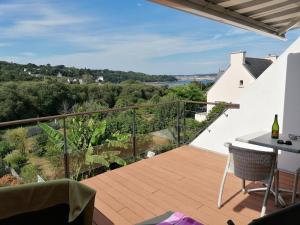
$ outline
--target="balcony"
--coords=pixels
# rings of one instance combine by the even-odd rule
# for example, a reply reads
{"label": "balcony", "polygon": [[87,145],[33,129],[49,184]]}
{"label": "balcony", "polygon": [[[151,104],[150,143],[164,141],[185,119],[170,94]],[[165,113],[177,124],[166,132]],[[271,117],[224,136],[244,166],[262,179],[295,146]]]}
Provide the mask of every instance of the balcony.
{"label": "balcony", "polygon": [[[137,223],[162,214],[168,211],[180,211],[207,225],[224,225],[228,219],[232,219],[237,224],[243,225],[260,216],[261,205],[263,198],[263,194],[243,194],[241,191],[241,181],[235,177],[229,176],[224,192],[225,205],[220,209],[217,208],[217,201],[220,184],[226,162],[226,156],[195,148],[188,146],[181,147],[159,155],[150,159],[145,159],[135,163],[82,181],[85,184],[97,191],[95,203],[94,224],[101,225],[108,225],[112,224],[121,225],[128,225]],[[293,176],[286,173],[280,173],[280,187],[291,188]],[[268,204],[267,213],[273,212],[279,209],[274,206],[274,198],[270,197]],[[290,202],[291,195],[287,195],[283,198],[288,202]],[[254,183],[247,183],[247,187],[253,187],[258,186]]]}
{"label": "balcony", "polygon": [[[1,154],[0,162],[1,170],[0,177],[6,174],[10,175],[9,179],[13,179],[17,183],[30,183],[35,181],[37,176],[44,180],[52,180],[66,177],[78,180],[96,175],[110,169],[122,166],[172,149],[191,142],[213,122],[229,108],[239,108],[236,104],[196,102],[189,101],[175,101],[149,105],[138,105],[121,108],[102,109],[94,112],[85,112],[77,111],[60,115],[5,122],[0,123],[0,127],[2,131]],[[200,123],[194,119],[194,115],[207,104],[217,105],[216,110],[207,116],[206,120]]]}
{"label": "balcony", "polygon": [[[47,144],[38,143],[46,148],[55,148],[51,155],[39,156],[31,151],[23,150],[28,160],[22,165],[18,165],[21,169],[7,163],[10,173],[21,183],[37,182],[28,175],[28,171],[23,172],[24,165],[32,165],[38,168],[36,175],[45,180],[53,180],[65,177],[75,179],[97,191],[93,220],[94,225],[108,225],[113,224],[120,225],[135,224],[162,214],[168,211],[179,211],[198,220],[207,225],[225,224],[228,219],[234,220],[236,224],[248,224],[253,218],[259,218],[263,194],[241,194],[241,181],[230,175],[225,187],[224,196],[225,204],[221,209],[217,209],[217,198],[222,177],[226,162],[226,156],[201,149],[195,148],[188,144],[220,116],[227,118],[226,109],[239,110],[239,105],[223,103],[215,103],[184,101],[175,101],[160,104],[131,106],[123,108],[104,109],[93,112],[79,112],[48,117],[0,123],[0,127],[7,132],[21,125],[23,129],[34,131],[29,138],[31,140],[36,139],[43,133],[48,134]],[[101,127],[108,119],[112,124],[105,124],[105,128],[113,125],[121,130],[127,128],[127,132],[117,134],[125,135],[118,144],[112,142],[119,136],[109,135],[110,140],[98,136],[102,141],[97,144],[91,144],[94,156],[101,155],[101,160],[90,161],[89,148],[85,149],[81,142],[73,143],[70,135],[80,130],[93,132],[99,127],[92,127],[95,123]],[[218,105],[217,110],[213,110],[213,114],[209,114],[205,122],[194,124],[194,115],[207,104]],[[291,189],[293,175],[281,172],[280,187]],[[115,124],[119,114],[129,122],[130,126],[122,129],[122,124]],[[153,127],[148,130],[139,118],[146,115]],[[274,199],[270,198],[267,213],[273,212],[279,209],[274,206]],[[115,164],[122,158],[126,166]],[[256,183],[247,183],[247,187],[257,187]],[[291,195],[285,195],[285,201],[290,202]],[[114,152],[111,158],[107,157],[109,152]],[[153,109],[160,109],[158,116]],[[20,146],[16,146],[20,152]]]}

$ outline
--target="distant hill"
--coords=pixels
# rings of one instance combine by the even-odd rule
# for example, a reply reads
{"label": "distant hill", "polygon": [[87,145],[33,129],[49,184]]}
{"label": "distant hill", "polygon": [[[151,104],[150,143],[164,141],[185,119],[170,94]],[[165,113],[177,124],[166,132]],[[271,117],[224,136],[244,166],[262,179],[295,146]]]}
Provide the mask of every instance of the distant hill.
{"label": "distant hill", "polygon": [[91,81],[100,80],[106,82],[119,83],[123,81],[129,80],[133,80],[145,82],[167,82],[176,81],[176,77],[169,75],[151,75],[143,73],[130,71],[115,71],[106,69],[100,70],[95,70],[86,68],[82,69],[73,67],[67,67],[63,65],[51,66],[50,64],[44,65],[36,65],[31,63],[23,65],[24,64],[11,63],[3,61],[0,61],[0,82],[7,81],[18,81],[37,80],[41,80],[45,77],[53,77],[64,78],[80,79],[88,77]]}

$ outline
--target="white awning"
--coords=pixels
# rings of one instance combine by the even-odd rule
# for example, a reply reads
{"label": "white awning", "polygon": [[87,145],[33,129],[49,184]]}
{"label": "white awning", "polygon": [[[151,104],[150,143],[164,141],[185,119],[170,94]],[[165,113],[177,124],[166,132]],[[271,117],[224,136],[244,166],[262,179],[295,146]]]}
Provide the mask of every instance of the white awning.
{"label": "white awning", "polygon": [[150,0],[150,1],[164,5],[207,18],[248,30],[266,34],[273,37],[284,39],[286,31],[300,27],[300,0]]}

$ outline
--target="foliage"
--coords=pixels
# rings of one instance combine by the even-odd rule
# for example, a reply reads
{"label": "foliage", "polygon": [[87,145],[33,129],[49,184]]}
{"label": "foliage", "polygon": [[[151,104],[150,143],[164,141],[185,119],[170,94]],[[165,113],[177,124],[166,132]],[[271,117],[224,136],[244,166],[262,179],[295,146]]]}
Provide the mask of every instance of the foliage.
{"label": "foliage", "polygon": [[210,123],[214,121],[226,108],[224,104],[225,103],[221,103],[213,107],[211,111],[208,113],[207,118],[208,123]]}
{"label": "foliage", "polygon": [[6,155],[12,151],[12,148],[10,144],[8,143],[10,142],[4,141],[0,141],[0,158],[4,158]]}
{"label": "foliage", "polygon": [[[91,112],[103,109],[107,109],[108,107],[109,106],[105,103],[94,100],[89,100],[91,101],[86,101],[81,104],[76,104],[72,107],[74,112]],[[97,118],[102,118],[100,114],[98,115],[99,117]]]}
{"label": "foliage", "polygon": [[6,169],[5,164],[1,158],[0,159],[0,177],[4,176],[7,172]]}
{"label": "foliage", "polygon": [[40,172],[37,166],[36,166],[32,164],[29,164],[25,166],[21,169],[20,177],[21,176],[25,183],[29,183],[36,182],[37,180],[37,176]]}
{"label": "foliage", "polygon": [[[28,137],[32,137],[40,134],[44,132],[43,131],[40,127],[36,126],[29,126],[28,128],[27,126],[27,131]],[[59,123],[55,121],[48,123],[48,125],[55,129],[59,129],[60,127]]]}
{"label": "foliage", "polygon": [[25,155],[20,153],[19,151],[15,150],[14,151],[7,155],[6,156],[4,159],[5,164],[13,168],[17,171],[18,171],[26,164],[28,159],[27,158]]}
{"label": "foliage", "polygon": [[63,154],[63,149],[59,148],[58,147],[54,145],[50,142],[46,147],[46,151],[45,155],[46,157],[55,168],[62,168]]}
{"label": "foliage", "polygon": [[192,118],[188,118],[186,119],[185,136],[185,141],[188,142],[192,141],[199,133],[205,129],[211,124],[213,123],[215,119],[217,119],[226,108],[224,104],[220,103],[214,107],[213,108],[208,114],[206,117],[206,120],[199,122],[195,120]]}
{"label": "foliage", "polygon": [[0,81],[19,81],[38,80],[42,80],[44,75],[45,76],[56,78],[59,74],[65,77],[81,78],[87,83],[95,81],[99,76],[103,77],[105,82],[109,82],[118,83],[127,80],[136,80],[145,82],[149,82],[176,81],[176,78],[174,76],[164,75],[151,75],[130,71],[126,72],[122,71],[114,71],[106,69],[102,70],[82,69],[71,67],[67,67],[63,65],[51,66],[50,64],[44,65],[39,66],[31,63],[24,65],[0,61]]}
{"label": "foliage", "polygon": [[173,149],[176,148],[176,144],[172,143],[170,143],[168,144],[160,145],[157,151],[160,153],[163,153]]}
{"label": "foliage", "polygon": [[[64,105],[67,104],[71,108],[75,105],[83,105],[83,107],[89,108],[85,102],[89,102],[91,108],[95,108],[97,103],[98,108],[117,107],[141,103],[151,99],[153,95],[163,96],[165,93],[165,88],[148,85],[138,82],[132,84],[127,82],[120,84],[111,84],[109,83],[101,85],[94,84],[72,85],[65,83],[52,80],[48,81],[32,82],[8,82],[0,83],[0,100],[1,104],[0,113],[0,121],[8,121],[22,119],[39,117],[59,114],[64,111]],[[33,129],[31,132],[39,132],[34,127]]]}
{"label": "foliage", "polygon": [[25,155],[26,151],[26,149],[28,146],[27,133],[27,129],[23,128],[15,128],[17,129],[8,130],[5,135],[7,140],[9,143],[13,143],[15,148],[19,150],[21,154]]}
{"label": "foliage", "polygon": [[[48,139],[48,138],[47,134],[43,133],[38,135],[35,138],[35,143],[33,147],[34,154],[38,156],[38,157],[42,157],[46,152],[47,151],[46,148],[47,143]],[[40,129],[42,130],[41,127]]]}
{"label": "foliage", "polygon": [[15,186],[21,184],[21,182],[11,175],[10,174],[6,174],[8,175],[4,175],[3,177],[0,177],[0,187],[9,186]]}
{"label": "foliage", "polygon": [[159,107],[158,107],[153,110],[154,116],[153,126],[153,131],[155,131],[163,129],[174,126],[175,125],[175,121],[177,114],[177,103],[174,103],[170,104],[170,102],[173,102],[178,100],[177,96],[173,93],[169,93],[169,94],[165,96],[160,99],[160,103],[164,103],[166,104]]}
{"label": "foliage", "polygon": [[[40,116],[46,116],[66,112],[73,112],[96,111],[100,109],[112,107],[122,107],[139,104],[148,104],[167,103],[161,106],[140,109],[136,109],[136,130],[137,150],[149,149],[149,146],[153,147],[153,140],[149,133],[168,128],[175,137],[177,137],[176,129],[177,105],[176,101],[183,99],[201,101],[205,100],[204,88],[195,82],[185,86],[170,88],[150,86],[137,81],[125,81],[119,84],[106,83],[102,84],[71,85],[55,80],[45,80],[47,81],[14,82],[0,83],[0,101],[4,101],[0,111],[0,121],[9,118],[17,119]],[[103,164],[107,169],[114,161],[124,166],[125,162],[119,156],[126,157],[131,153],[131,139],[133,119],[132,109],[123,112],[99,113],[89,116],[78,116],[66,120],[68,150],[70,154],[70,169],[75,178],[79,178],[82,171],[86,174]],[[29,153],[30,141],[35,141],[33,148],[35,155],[46,158],[56,169],[62,169],[64,144],[63,131],[60,122],[48,124],[41,123],[37,126],[15,129],[7,132],[4,136],[9,143],[17,143],[14,148],[25,155]],[[191,118],[186,120],[188,127],[186,134],[189,139],[207,125],[218,113],[220,109],[216,108],[208,116],[208,120],[199,124]],[[165,151],[174,146],[167,145],[161,147],[160,151]],[[10,136],[16,139],[19,138],[23,141],[11,141]],[[13,165],[19,170],[18,162]],[[24,135],[11,135],[10,132]],[[190,103],[186,108],[192,107]],[[0,155],[1,153],[1,141],[0,143]],[[10,162],[11,155],[8,159]]]}
{"label": "foliage", "polygon": [[173,93],[180,99],[184,99],[194,101],[205,101],[206,99],[204,92],[201,89],[197,83],[190,83],[190,84],[182,86],[178,86],[171,88],[170,88],[169,92],[172,93]]}
{"label": "foliage", "polygon": [[90,83],[94,83],[95,81],[92,75],[88,74],[83,74],[82,77],[83,82],[89,84]]}
{"label": "foliage", "polygon": [[184,132],[185,130],[184,134],[183,132],[185,142],[189,142],[196,138],[201,130],[206,128],[207,124],[207,122],[206,121],[202,122],[199,122],[192,118],[186,118],[186,124]]}
{"label": "foliage", "polygon": [[[124,134],[116,133],[107,133],[106,130],[107,125],[105,120],[101,121],[97,121],[92,118],[84,117],[76,117],[71,120],[69,124],[69,128],[67,134],[67,139],[68,149],[71,156],[71,160],[72,166],[74,173],[74,178],[77,179],[81,171],[84,166],[88,166],[91,171],[93,164],[100,164],[104,166],[109,167],[110,162],[115,162],[123,166],[125,163],[119,156],[118,158],[119,152],[100,152],[100,147],[106,144],[110,146],[118,147],[122,146],[122,142],[128,139],[128,135]],[[45,124],[39,124],[40,127],[46,132],[48,136],[50,141],[59,149],[63,149],[64,143],[64,138],[63,134],[59,131],[55,130],[49,126]]]}

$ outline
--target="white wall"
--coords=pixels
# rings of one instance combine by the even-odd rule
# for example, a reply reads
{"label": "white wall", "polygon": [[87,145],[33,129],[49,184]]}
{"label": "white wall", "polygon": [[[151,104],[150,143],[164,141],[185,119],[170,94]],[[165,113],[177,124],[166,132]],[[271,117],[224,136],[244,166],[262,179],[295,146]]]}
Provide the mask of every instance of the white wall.
{"label": "white wall", "polygon": [[[245,53],[231,53],[231,62],[229,67],[210,89],[207,93],[207,102],[215,102],[219,101],[237,103],[239,98],[248,86],[250,84],[255,81],[254,77],[251,75],[244,65],[244,59],[241,57],[245,57]],[[207,113],[212,109],[213,105],[207,105]],[[240,80],[243,80],[243,87],[240,87]]]}
{"label": "white wall", "polygon": [[203,113],[196,113],[195,116],[195,120],[199,122],[202,122],[206,120],[207,119],[206,116],[207,118],[207,113],[205,112],[201,112]]}
{"label": "white wall", "polygon": [[[293,133],[300,134],[300,37],[258,78],[258,79],[249,86],[238,100],[240,104],[240,109],[232,109],[227,111],[228,118],[223,115],[218,119],[205,131],[192,142],[190,145],[222,153],[227,153],[227,149],[224,147],[224,143],[229,141],[234,142],[235,138],[259,131],[270,131],[274,118],[274,114],[278,114],[279,118],[279,123],[281,130],[284,134]],[[300,155],[291,153],[281,152],[279,159],[279,168],[286,170],[293,171],[300,166]],[[247,144],[235,143],[235,144],[243,146]],[[260,147],[252,146],[254,148],[261,149]]]}

